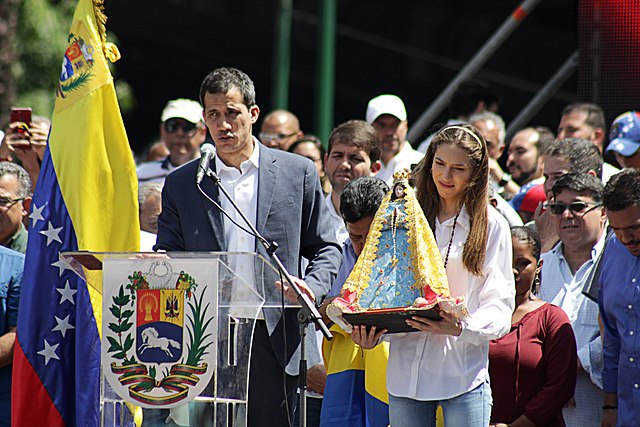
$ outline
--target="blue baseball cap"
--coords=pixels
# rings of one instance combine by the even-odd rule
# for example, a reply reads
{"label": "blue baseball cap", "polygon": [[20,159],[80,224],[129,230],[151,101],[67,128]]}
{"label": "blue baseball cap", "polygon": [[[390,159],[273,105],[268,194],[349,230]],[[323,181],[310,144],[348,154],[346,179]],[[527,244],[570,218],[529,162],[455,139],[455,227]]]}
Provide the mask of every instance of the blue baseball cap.
{"label": "blue baseball cap", "polygon": [[630,111],[622,114],[613,121],[610,132],[610,142],[606,151],[612,151],[626,157],[634,155],[640,148],[640,113],[635,111]]}

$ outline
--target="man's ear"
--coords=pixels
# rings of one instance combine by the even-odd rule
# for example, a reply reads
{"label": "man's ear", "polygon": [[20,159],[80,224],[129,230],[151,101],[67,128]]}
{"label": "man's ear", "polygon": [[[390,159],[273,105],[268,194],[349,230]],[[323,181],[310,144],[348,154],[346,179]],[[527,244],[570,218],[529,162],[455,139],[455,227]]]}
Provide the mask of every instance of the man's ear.
{"label": "man's ear", "polygon": [[371,171],[372,175],[374,175],[380,170],[382,165],[380,161],[378,159],[376,162],[372,163],[371,167]]}
{"label": "man's ear", "polygon": [[595,129],[593,133],[593,140],[598,143],[598,147],[602,148],[604,140],[605,134],[603,129],[599,127]]}
{"label": "man's ear", "polygon": [[32,197],[25,197],[23,201],[22,200],[23,208],[23,216],[29,215],[29,214],[31,207]]}
{"label": "man's ear", "polygon": [[256,123],[259,117],[260,110],[258,106],[259,105],[254,105],[249,108],[249,112],[251,116],[251,123],[254,124]]}

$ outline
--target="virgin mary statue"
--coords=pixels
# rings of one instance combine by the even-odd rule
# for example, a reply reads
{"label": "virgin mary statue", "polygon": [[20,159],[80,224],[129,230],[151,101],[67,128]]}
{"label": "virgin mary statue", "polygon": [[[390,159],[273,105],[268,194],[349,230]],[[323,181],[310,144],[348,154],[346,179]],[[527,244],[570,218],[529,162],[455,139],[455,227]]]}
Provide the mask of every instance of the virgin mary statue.
{"label": "virgin mary statue", "polygon": [[463,300],[451,299],[443,261],[431,229],[416,198],[414,190],[409,184],[409,171],[400,171],[395,174],[392,188],[382,201],[372,223],[363,249],[353,269],[342,288],[341,293],[327,308],[327,315],[349,333],[352,326],[342,318],[342,313],[372,313],[378,311],[387,312],[391,309],[431,309],[438,305],[440,309],[462,316],[465,312]]}

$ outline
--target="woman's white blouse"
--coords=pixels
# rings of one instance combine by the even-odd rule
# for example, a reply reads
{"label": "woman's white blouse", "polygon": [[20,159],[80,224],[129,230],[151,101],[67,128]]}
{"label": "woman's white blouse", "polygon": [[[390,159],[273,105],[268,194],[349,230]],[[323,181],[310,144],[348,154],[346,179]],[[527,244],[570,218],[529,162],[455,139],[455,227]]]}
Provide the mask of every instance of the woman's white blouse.
{"label": "woman's white blouse", "polygon": [[[405,334],[388,334],[384,339],[390,343],[390,349],[387,373],[387,387],[391,395],[419,400],[437,400],[455,397],[473,389],[488,379],[488,357],[489,341],[501,337],[509,331],[515,300],[515,289],[512,268],[512,243],[508,222],[494,209],[489,206],[487,247],[482,276],[475,276],[465,269],[462,262],[463,248],[470,229],[468,214],[464,206],[457,221],[446,269],[451,297],[465,296],[469,317],[462,321],[463,330],[460,336],[439,335],[419,331]],[[454,219],[452,218],[441,224],[436,220],[435,237],[444,261],[450,240]]]}

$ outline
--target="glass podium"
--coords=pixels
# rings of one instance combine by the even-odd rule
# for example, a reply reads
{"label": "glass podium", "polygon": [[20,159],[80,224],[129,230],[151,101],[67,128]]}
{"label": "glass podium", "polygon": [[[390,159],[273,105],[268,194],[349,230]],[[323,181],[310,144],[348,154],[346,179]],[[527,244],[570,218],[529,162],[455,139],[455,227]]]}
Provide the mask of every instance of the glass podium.
{"label": "glass podium", "polygon": [[163,425],[168,416],[179,425],[227,427],[246,426],[248,387],[252,338],[256,319],[262,318],[262,308],[292,308],[300,306],[283,300],[273,284],[279,277],[277,270],[263,256],[253,253],[208,252],[204,253],[107,253],[72,252],[61,254],[61,259],[98,294],[102,295],[101,320],[96,316],[102,339],[101,376],[101,426],[131,425],[135,413],[142,413],[144,425]]}

